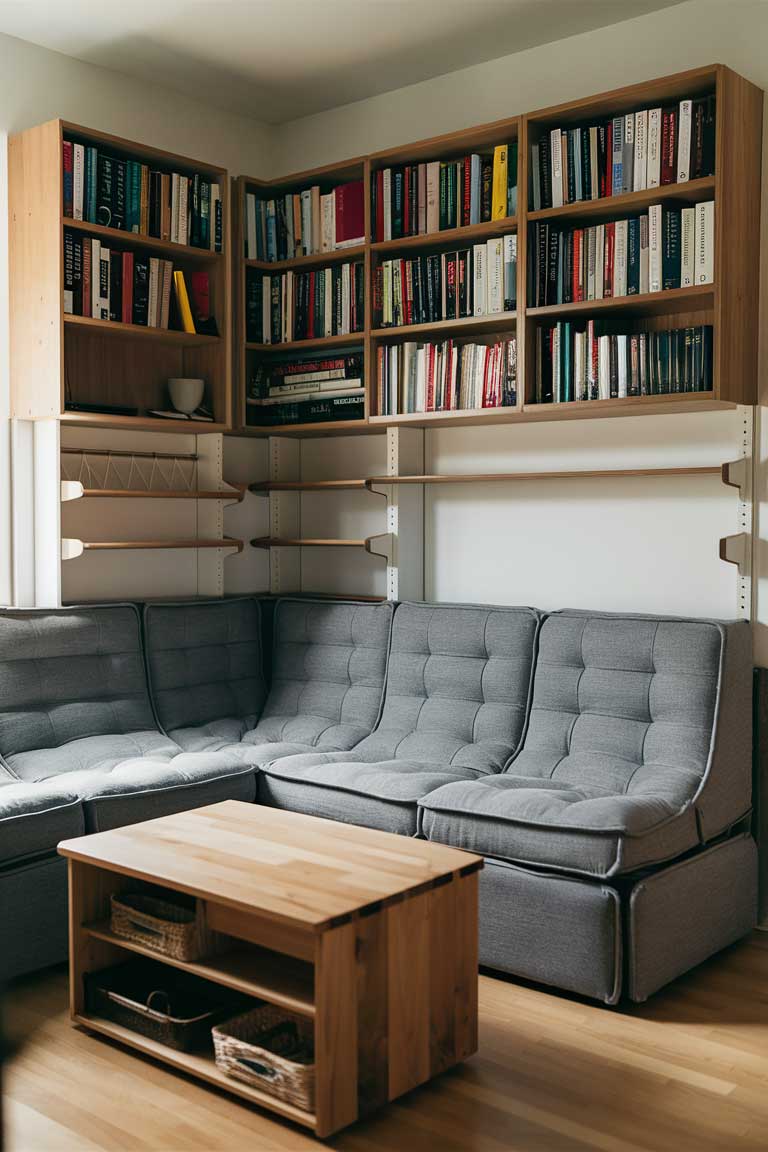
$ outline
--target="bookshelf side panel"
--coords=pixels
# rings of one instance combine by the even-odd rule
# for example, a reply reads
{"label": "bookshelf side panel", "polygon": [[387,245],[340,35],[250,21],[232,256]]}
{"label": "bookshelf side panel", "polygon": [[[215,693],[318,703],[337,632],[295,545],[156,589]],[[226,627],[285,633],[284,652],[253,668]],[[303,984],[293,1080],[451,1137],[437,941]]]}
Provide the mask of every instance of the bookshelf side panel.
{"label": "bookshelf side panel", "polygon": [[61,142],[60,122],[55,120],[10,137],[8,154],[9,204],[9,289],[11,416],[22,419],[59,417],[63,407],[62,232],[61,223],[62,201]]}
{"label": "bookshelf side panel", "polygon": [[718,73],[717,114],[715,227],[715,278],[716,292],[715,383],[718,399],[751,405],[757,402],[757,381],[761,173],[763,92],[748,81],[722,66]]}

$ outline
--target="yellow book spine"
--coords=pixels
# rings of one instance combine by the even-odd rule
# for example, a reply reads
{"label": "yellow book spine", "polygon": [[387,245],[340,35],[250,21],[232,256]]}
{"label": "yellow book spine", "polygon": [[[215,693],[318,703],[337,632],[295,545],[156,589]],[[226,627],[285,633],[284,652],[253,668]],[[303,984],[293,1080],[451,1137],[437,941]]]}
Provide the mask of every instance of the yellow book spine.
{"label": "yellow book spine", "polygon": [[195,334],[196,330],[190,306],[183,271],[174,271],[174,284],[179,313],[181,319],[184,332]]}
{"label": "yellow book spine", "polygon": [[507,217],[507,185],[508,145],[495,146],[493,164],[492,199],[492,209],[491,216],[492,220],[500,220]]}

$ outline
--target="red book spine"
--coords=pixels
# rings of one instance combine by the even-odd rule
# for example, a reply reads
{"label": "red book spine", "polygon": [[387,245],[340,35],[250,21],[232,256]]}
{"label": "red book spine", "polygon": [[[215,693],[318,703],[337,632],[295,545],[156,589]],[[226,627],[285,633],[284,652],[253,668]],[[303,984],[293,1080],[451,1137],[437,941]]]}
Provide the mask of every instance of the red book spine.
{"label": "red book spine", "polygon": [[377,189],[376,204],[376,238],[379,242],[384,240],[384,174],[383,170],[376,171],[376,185]]}
{"label": "red book spine", "polygon": [[71,141],[64,140],[63,143],[63,215],[66,217],[73,217],[73,145]]}
{"label": "red book spine", "polygon": [[482,408],[489,407],[489,365],[490,361],[489,350],[486,346],[484,350],[483,387],[482,392]]}
{"label": "red book spine", "polygon": [[197,321],[207,321],[210,317],[210,286],[208,272],[193,272],[190,277],[192,300],[194,316]]}
{"label": "red book spine", "polygon": [[374,319],[376,323],[381,322],[383,302],[383,270],[381,265],[377,265],[374,272],[373,289],[373,307]]}
{"label": "red book spine", "polygon": [[571,298],[574,302],[580,299],[579,292],[580,273],[581,247],[582,234],[580,228],[573,231],[573,249],[572,272]]}
{"label": "red book spine", "polygon": [[605,164],[601,174],[601,196],[608,197],[612,196],[612,121],[608,121],[605,131],[606,135]]}
{"label": "red book spine", "polygon": [[85,239],[82,244],[82,307],[81,314],[89,318],[92,314],[92,302],[91,285],[92,263],[91,240]]}
{"label": "red book spine", "polygon": [[604,280],[603,291],[604,297],[613,297],[613,279],[615,236],[615,222],[610,222],[605,225],[605,249]]}
{"label": "red book spine", "polygon": [[383,396],[384,390],[383,386],[384,380],[384,346],[379,345],[377,349],[377,388],[376,411],[378,415],[384,415],[383,406]]}
{"label": "red book spine", "polygon": [[445,391],[444,406],[446,410],[450,410],[452,406],[452,393],[451,389],[452,379],[452,365],[454,353],[453,345],[453,341],[448,341],[446,345],[445,364]]}
{"label": "red book spine", "polygon": [[434,372],[435,366],[435,347],[433,343],[428,346],[427,365],[427,380],[426,411],[435,411],[435,406]]}
{"label": "red book spine", "polygon": [[315,284],[316,273],[310,272],[308,277],[309,281],[308,302],[308,336],[310,339],[315,337],[314,312]]}
{"label": "red book spine", "polygon": [[677,123],[675,109],[664,109],[662,115],[662,140],[660,185],[668,185],[676,182]]}
{"label": "red book spine", "polygon": [[134,269],[134,254],[130,252],[122,252],[122,323],[133,323],[133,291]]}
{"label": "red book spine", "polygon": [[462,212],[462,226],[469,226],[471,218],[471,157],[467,156],[463,162],[463,189]]}

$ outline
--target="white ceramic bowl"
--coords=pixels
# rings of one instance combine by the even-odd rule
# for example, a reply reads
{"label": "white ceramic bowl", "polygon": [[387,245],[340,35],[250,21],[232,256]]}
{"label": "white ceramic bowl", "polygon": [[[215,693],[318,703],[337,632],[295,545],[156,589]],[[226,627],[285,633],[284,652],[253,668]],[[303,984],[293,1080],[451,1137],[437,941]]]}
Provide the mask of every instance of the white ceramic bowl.
{"label": "white ceramic bowl", "polygon": [[194,378],[169,378],[168,385],[171,400],[174,407],[178,412],[189,415],[195,412],[203,400],[205,383],[204,379]]}

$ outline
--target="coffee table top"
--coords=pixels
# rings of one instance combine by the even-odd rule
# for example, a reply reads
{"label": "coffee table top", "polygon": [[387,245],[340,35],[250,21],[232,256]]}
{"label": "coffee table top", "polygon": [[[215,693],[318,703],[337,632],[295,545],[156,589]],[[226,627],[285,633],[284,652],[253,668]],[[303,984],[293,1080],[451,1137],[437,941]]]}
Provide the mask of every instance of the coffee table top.
{"label": "coffee table top", "polygon": [[66,857],[156,883],[313,932],[341,922],[364,909],[393,903],[403,896],[436,886],[450,876],[482,869],[483,857],[444,845],[245,802],[230,800],[202,808],[61,842],[58,851]]}

